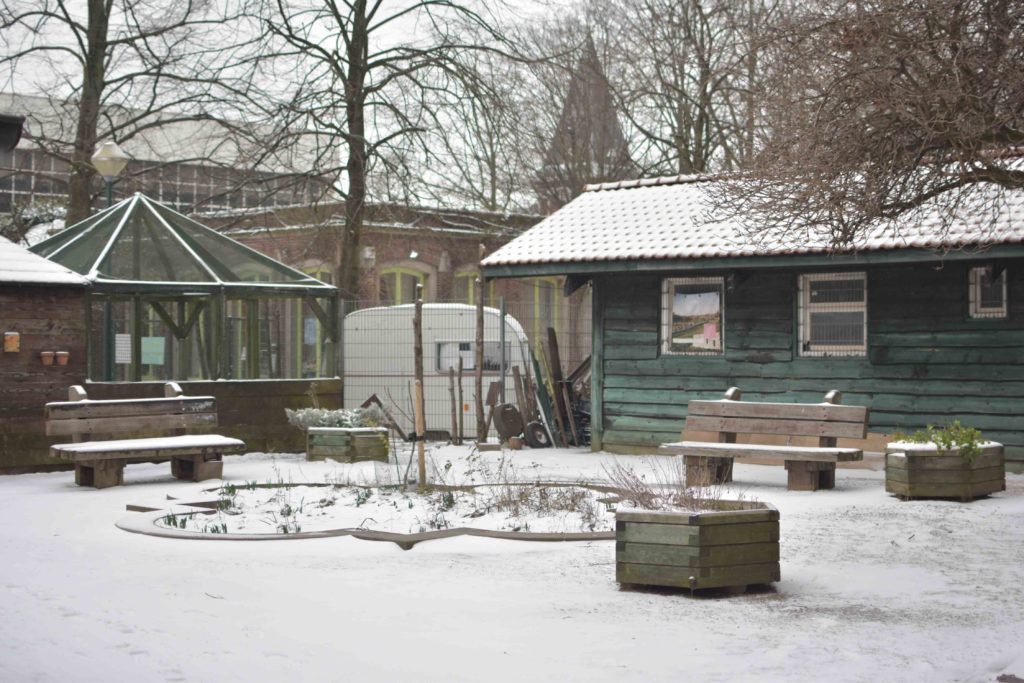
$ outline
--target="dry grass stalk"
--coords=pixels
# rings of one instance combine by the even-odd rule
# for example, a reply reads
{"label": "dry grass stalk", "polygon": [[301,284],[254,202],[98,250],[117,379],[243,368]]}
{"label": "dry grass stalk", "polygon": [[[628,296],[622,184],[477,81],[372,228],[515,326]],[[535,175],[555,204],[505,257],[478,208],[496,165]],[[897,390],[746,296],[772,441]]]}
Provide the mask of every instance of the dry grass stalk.
{"label": "dry grass stalk", "polygon": [[620,491],[624,501],[640,509],[659,510],[709,511],[730,507],[734,501],[743,501],[745,497],[743,493],[735,494],[731,492],[726,499],[726,488],[720,485],[701,487],[687,487],[685,465],[683,457],[675,457],[668,460],[660,459],[652,462],[650,473],[638,473],[634,467],[615,460],[612,465],[603,467],[607,485]]}

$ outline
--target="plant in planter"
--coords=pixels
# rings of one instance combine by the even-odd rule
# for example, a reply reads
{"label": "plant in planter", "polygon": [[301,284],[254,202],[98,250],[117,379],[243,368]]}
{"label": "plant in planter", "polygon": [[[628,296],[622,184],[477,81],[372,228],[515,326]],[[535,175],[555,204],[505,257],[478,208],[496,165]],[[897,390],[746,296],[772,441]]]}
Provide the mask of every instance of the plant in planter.
{"label": "plant in planter", "polygon": [[680,457],[676,466],[679,472],[655,473],[653,485],[630,468],[617,464],[606,471],[610,484],[621,491],[625,505],[616,511],[616,580],[623,585],[651,585],[697,589],[728,588],[733,592],[744,592],[749,584],[762,584],[780,580],[779,549],[779,512],[769,504],[752,501],[722,499],[720,487],[686,488],[685,468]]}
{"label": "plant in planter", "polygon": [[937,497],[942,498],[957,498],[965,502],[1005,489],[1005,468],[1002,444],[983,440],[980,432],[956,421],[943,428],[929,427],[909,435],[894,434],[895,441],[886,446],[886,491],[904,499]]}
{"label": "plant in planter", "polygon": [[387,461],[389,449],[387,428],[381,426],[386,418],[377,406],[352,410],[338,409],[305,408],[296,410],[285,409],[289,423],[307,431],[307,460],[321,460],[328,458],[342,462],[369,460]]}

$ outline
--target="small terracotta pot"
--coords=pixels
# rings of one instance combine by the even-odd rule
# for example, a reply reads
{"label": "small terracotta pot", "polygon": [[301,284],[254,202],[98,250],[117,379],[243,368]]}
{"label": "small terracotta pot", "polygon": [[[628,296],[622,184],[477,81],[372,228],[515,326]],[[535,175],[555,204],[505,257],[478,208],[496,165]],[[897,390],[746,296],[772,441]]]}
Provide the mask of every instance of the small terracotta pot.
{"label": "small terracotta pot", "polygon": [[57,365],[62,366],[66,366],[69,360],[70,353],[67,351],[56,351],[55,356]]}
{"label": "small terracotta pot", "polygon": [[52,351],[43,351],[39,353],[43,366],[49,366],[53,364],[55,353]]}

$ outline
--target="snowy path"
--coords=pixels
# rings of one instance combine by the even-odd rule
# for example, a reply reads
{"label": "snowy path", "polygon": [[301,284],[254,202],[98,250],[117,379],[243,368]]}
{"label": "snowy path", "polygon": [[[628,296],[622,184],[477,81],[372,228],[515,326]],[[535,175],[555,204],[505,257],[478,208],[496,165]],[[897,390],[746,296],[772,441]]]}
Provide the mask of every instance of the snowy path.
{"label": "snowy path", "polygon": [[[834,492],[786,492],[784,468],[738,464],[735,478],[746,496],[774,503],[781,511],[782,580],[774,591],[716,600],[653,592],[622,592],[614,581],[614,543],[538,544],[463,537],[425,543],[408,552],[389,544],[342,538],[270,542],[190,542],[128,534],[113,527],[128,503],[160,502],[169,493],[186,497],[204,486],[173,481],[165,464],[128,467],[125,487],[98,491],[75,488],[70,472],[0,477],[0,644],[0,681],[307,681],[396,680],[480,681],[994,681],[1001,672],[1024,677],[1024,475],[1009,475],[1007,492],[967,505],[943,502],[902,503],[884,493],[880,471],[839,470]],[[236,483],[254,480],[324,481],[348,466],[305,462],[298,455],[229,457],[224,472]],[[600,478],[603,456],[567,451],[523,451],[519,473],[548,478]],[[466,450],[448,448],[434,457],[454,460]]]}

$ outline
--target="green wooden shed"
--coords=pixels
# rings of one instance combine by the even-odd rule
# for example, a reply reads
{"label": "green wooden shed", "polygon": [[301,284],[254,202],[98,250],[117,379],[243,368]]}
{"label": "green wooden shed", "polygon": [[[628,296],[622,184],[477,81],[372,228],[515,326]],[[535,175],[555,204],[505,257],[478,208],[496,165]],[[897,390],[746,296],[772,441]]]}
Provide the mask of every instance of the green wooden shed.
{"label": "green wooden shed", "polygon": [[982,187],[951,216],[937,206],[926,206],[897,223],[885,224],[850,247],[833,249],[824,236],[808,235],[802,240],[752,240],[735,222],[714,219],[709,178],[682,176],[588,186],[578,198],[483,261],[485,278],[564,275],[567,289],[590,285],[593,309],[592,448],[623,452],[654,449],[661,442],[678,440],[690,399],[719,398],[729,386],[740,386],[749,400],[818,402],[829,389],[841,389],[845,403],[871,407],[870,433],[882,435],[960,420],[1007,446],[1007,458],[1024,463],[1024,192],[997,194]]}

